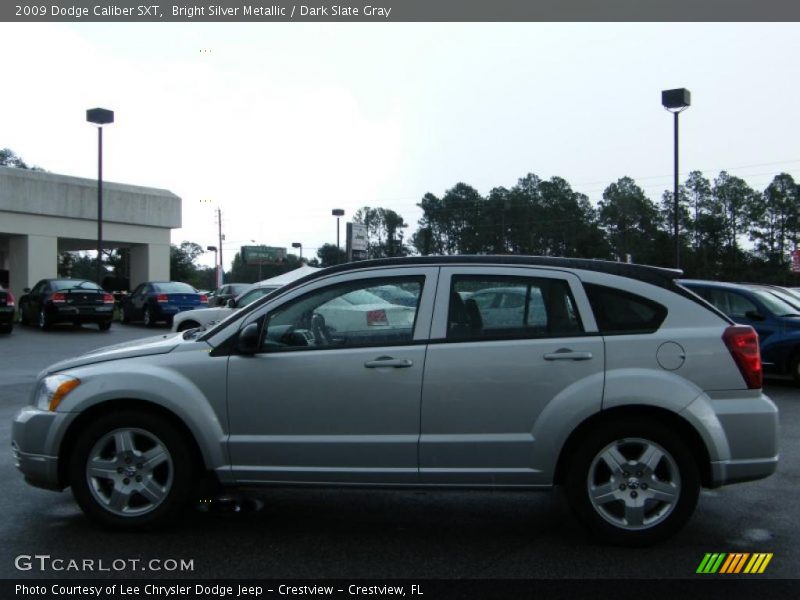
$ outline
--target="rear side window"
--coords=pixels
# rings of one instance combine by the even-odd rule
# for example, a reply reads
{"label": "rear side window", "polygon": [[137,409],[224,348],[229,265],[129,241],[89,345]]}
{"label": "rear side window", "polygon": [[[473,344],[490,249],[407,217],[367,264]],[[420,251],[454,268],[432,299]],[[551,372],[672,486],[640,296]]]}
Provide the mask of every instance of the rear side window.
{"label": "rear side window", "polygon": [[567,282],[559,279],[494,276],[453,276],[450,296],[447,339],[462,341],[484,339],[558,337],[582,334],[583,328]]}
{"label": "rear side window", "polygon": [[609,335],[618,334],[652,333],[660,327],[667,315],[667,309],[663,305],[635,294],[604,286],[586,283],[584,286],[598,326],[600,333]]}

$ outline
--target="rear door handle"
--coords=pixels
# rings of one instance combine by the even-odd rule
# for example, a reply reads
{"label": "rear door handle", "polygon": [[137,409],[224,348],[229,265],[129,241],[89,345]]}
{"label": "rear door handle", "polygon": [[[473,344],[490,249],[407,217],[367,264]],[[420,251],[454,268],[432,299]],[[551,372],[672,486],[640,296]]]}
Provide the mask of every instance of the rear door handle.
{"label": "rear door handle", "polygon": [[387,356],[382,356],[374,360],[365,362],[364,364],[365,368],[408,368],[413,365],[413,361],[406,359],[397,359]]}
{"label": "rear door handle", "polygon": [[574,351],[564,348],[551,353],[544,353],[544,359],[549,361],[558,360],[571,360],[575,361],[590,360],[592,357],[592,353],[587,351]]}

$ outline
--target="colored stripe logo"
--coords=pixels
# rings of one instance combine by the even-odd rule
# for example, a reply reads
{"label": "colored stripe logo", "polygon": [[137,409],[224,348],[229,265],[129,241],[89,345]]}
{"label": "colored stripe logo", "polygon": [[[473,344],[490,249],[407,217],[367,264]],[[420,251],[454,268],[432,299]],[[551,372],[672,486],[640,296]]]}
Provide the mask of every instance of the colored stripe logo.
{"label": "colored stripe logo", "polygon": [[773,557],[773,553],[706,553],[696,571],[699,574],[761,574],[765,572],[767,566]]}

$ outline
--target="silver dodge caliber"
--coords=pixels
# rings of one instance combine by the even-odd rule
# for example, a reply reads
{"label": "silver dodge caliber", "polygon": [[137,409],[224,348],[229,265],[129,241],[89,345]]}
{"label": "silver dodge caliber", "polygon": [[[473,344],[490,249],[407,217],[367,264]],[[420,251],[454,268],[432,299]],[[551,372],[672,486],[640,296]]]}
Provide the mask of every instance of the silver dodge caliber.
{"label": "silver dodge caliber", "polygon": [[763,393],[758,337],[676,283],[677,271],[603,261],[513,256],[457,256],[367,261],[325,269],[269,294],[203,333],[174,334],[106,348],[51,366],[40,375],[28,405],[13,422],[13,454],[28,483],[58,491],[69,486],[85,514],[104,525],[130,529],[165,523],[194,499],[201,481],[234,487],[293,485],[545,489],[561,484],[577,517],[604,541],[639,546],[663,540],[687,522],[698,501],[699,489],[767,477],[777,469],[777,407]]}

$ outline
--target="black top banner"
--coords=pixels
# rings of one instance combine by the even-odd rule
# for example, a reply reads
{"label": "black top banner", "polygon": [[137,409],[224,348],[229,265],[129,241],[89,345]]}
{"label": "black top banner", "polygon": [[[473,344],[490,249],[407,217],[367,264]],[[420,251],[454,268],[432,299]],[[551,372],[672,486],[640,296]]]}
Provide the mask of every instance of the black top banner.
{"label": "black top banner", "polygon": [[4,0],[0,5],[0,21],[19,22],[269,22],[543,22],[551,21],[614,22],[723,22],[743,21],[775,22],[800,20],[800,3],[795,0],[431,0],[326,1],[301,3],[288,1],[270,3],[244,0],[218,0],[211,2],[182,2],[151,0],[155,4],[143,4],[142,0],[107,2],[80,0],[61,0],[42,2],[27,0]]}

